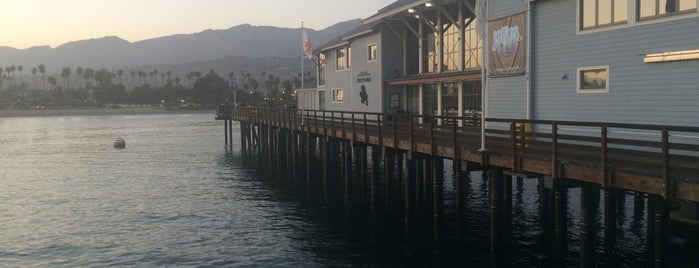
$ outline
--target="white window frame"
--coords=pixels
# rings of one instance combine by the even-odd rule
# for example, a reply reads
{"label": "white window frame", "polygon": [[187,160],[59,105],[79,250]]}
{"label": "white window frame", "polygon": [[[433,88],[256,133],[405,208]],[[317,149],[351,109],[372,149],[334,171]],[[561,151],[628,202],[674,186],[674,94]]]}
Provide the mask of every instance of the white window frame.
{"label": "white window frame", "polygon": [[[576,0],[576,35],[580,35],[591,34],[613,30],[615,30],[644,25],[669,22],[691,18],[695,18],[699,17],[699,7],[696,12],[683,12],[679,14],[675,14],[668,16],[662,16],[653,18],[649,18],[640,20],[638,0],[628,0],[628,9],[627,22],[602,27],[598,27],[583,29],[581,14],[581,0]],[[698,7],[699,5],[699,0],[696,0]]]}
{"label": "white window frame", "polygon": [[318,79],[317,77],[318,86],[325,86],[327,82],[327,63],[326,65],[327,59],[327,54],[324,52],[320,52],[318,55],[318,66],[317,64]]}
{"label": "white window frame", "polygon": [[[343,71],[347,70],[347,62],[348,54],[346,48],[347,47],[341,47],[336,49],[335,48],[336,71]],[[339,57],[340,53],[343,53],[343,57]],[[344,59],[343,60],[341,64],[340,59]]]}
{"label": "white window frame", "polygon": [[332,91],[332,103],[343,103],[344,101],[344,92],[343,88],[333,88]]}
{"label": "white window frame", "polygon": [[[699,8],[697,7],[694,8],[694,10],[677,11],[675,12],[663,14],[657,14],[657,13],[651,16],[643,17],[641,17],[641,1],[639,0],[632,0],[636,2],[637,18],[640,21],[650,20],[667,17],[676,16],[684,14],[698,13],[697,12]],[[657,6],[656,7],[660,8],[657,10],[659,13],[659,9],[663,7]],[[655,0],[658,5],[660,4],[659,1]],[[698,6],[699,6],[699,3],[695,3],[695,6]],[[677,7],[679,10],[679,3],[677,3]]]}
{"label": "white window frame", "polygon": [[[372,43],[374,44],[369,44],[367,47],[367,61],[370,62],[376,62],[378,59],[378,47],[377,43]],[[373,55],[374,57],[372,60],[371,56],[372,56],[371,50],[372,52],[372,47],[374,47],[374,51]]]}
{"label": "white window frame", "polygon": [[[602,65],[600,66],[594,66],[578,67],[576,74],[577,78],[576,91],[578,93],[584,94],[591,93],[608,93],[610,86],[610,70],[609,65]],[[587,89],[581,89],[581,85],[583,77],[582,72],[586,71],[590,71],[592,70],[605,70],[606,74],[606,79],[605,88]]]}

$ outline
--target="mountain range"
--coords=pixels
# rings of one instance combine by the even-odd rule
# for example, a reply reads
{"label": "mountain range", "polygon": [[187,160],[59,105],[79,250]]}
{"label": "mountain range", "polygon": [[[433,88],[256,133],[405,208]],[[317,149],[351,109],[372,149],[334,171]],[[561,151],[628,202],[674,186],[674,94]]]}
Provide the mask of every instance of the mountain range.
{"label": "mountain range", "polygon": [[[174,35],[132,42],[114,36],[70,42],[54,48],[47,46],[39,46],[26,49],[19,49],[8,47],[0,47],[0,67],[22,65],[26,71],[43,63],[47,73],[58,73],[64,67],[78,67],[97,69],[104,68],[113,70],[120,69],[135,69],[147,66],[169,66],[175,69],[187,69],[183,65],[207,66],[206,62],[219,62],[233,59],[240,64],[246,64],[243,59],[265,58],[267,62],[274,58],[297,58],[302,55],[300,29],[284,28],[243,24],[223,30],[206,30],[198,33]],[[322,30],[305,29],[315,46],[325,43],[360,25],[361,20],[356,19],[338,23]],[[233,71],[245,66],[227,66]]]}

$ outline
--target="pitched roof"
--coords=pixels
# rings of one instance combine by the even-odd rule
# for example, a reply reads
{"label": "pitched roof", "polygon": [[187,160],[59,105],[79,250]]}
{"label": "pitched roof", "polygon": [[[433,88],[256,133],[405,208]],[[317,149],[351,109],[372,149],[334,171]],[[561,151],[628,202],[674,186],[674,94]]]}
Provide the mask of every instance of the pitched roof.
{"label": "pitched roof", "polygon": [[343,45],[348,44],[351,39],[368,34],[374,32],[375,28],[380,25],[383,21],[377,21],[369,23],[363,23],[357,27],[326,43],[318,47],[314,52],[318,52],[338,47]]}

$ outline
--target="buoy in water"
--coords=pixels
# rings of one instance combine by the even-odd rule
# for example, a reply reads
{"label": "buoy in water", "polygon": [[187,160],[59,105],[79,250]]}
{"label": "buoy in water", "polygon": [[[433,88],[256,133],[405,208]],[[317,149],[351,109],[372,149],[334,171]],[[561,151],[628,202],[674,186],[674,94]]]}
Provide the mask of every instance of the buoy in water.
{"label": "buoy in water", "polygon": [[121,148],[119,149],[125,148],[125,146],[126,144],[124,139],[120,137],[119,137],[115,139],[114,144],[113,143],[114,148]]}

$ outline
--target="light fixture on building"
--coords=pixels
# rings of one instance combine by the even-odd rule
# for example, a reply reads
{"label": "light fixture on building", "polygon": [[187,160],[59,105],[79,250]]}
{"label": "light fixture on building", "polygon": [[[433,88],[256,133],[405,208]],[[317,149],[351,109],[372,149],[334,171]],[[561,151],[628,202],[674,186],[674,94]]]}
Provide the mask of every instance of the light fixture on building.
{"label": "light fixture on building", "polygon": [[431,2],[426,2],[425,5],[427,7],[432,7],[433,5],[433,3]]}
{"label": "light fixture on building", "polygon": [[660,53],[650,54],[646,54],[644,57],[644,63],[664,62],[675,61],[688,60],[692,60],[699,59],[699,50],[685,50],[683,51],[677,51]]}
{"label": "light fixture on building", "polygon": [[411,8],[409,8],[408,11],[410,13],[414,13],[417,11],[415,9]]}

